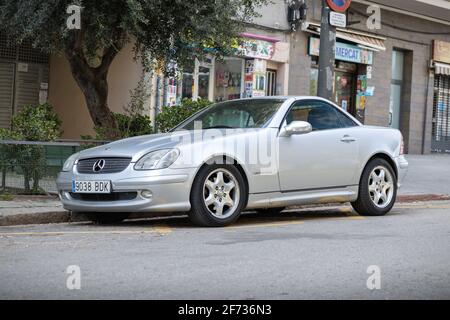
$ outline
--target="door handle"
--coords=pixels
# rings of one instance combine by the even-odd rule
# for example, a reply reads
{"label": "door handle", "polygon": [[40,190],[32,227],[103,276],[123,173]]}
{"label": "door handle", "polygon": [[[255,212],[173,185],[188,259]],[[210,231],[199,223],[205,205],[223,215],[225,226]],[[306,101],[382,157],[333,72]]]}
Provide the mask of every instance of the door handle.
{"label": "door handle", "polygon": [[348,143],[355,142],[356,140],[356,139],[348,135],[346,135],[342,137],[341,140],[343,142]]}

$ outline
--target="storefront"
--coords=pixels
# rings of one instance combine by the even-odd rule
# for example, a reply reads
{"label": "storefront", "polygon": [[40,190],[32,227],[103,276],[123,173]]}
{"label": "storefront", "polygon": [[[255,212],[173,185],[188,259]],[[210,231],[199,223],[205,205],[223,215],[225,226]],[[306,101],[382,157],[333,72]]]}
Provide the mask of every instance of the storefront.
{"label": "storefront", "polygon": [[[373,95],[375,88],[367,86],[367,80],[372,77],[372,67],[374,55],[377,51],[385,50],[384,43],[385,38],[377,37],[373,37],[365,34],[339,30],[338,29],[337,36],[335,58],[335,78],[333,91],[334,93],[334,102],[363,122],[367,97]],[[309,36],[308,49],[308,53],[311,57],[312,62],[310,78],[310,95],[317,95],[318,71],[320,44],[318,25],[311,24],[308,31],[315,35]]]}
{"label": "storefront", "polygon": [[450,42],[438,41],[434,40],[433,58],[434,80],[433,118],[432,119],[432,151],[446,153],[450,153]]}
{"label": "storefront", "polygon": [[179,104],[181,100],[185,98],[196,99],[200,98],[218,102],[242,98],[279,95],[287,94],[287,80],[285,76],[287,72],[287,63],[289,55],[289,44],[270,37],[245,33],[244,38],[235,49],[235,55],[221,59],[207,58],[202,61],[196,60],[186,67],[179,73],[178,77],[169,79],[166,94],[167,104],[172,105]]}

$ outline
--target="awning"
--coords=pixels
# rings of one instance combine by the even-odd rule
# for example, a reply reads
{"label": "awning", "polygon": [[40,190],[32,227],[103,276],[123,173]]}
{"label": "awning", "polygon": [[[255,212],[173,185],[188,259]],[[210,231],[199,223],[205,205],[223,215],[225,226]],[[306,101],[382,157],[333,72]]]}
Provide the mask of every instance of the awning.
{"label": "awning", "polygon": [[450,65],[442,63],[434,62],[434,64],[435,74],[446,75],[450,75]]}
{"label": "awning", "polygon": [[[384,43],[386,38],[381,37],[365,33],[347,30],[338,28],[336,31],[336,38],[340,39],[355,43],[360,47],[366,49],[374,51],[385,51],[386,49]],[[306,31],[312,33],[320,35],[320,24],[310,23]]]}

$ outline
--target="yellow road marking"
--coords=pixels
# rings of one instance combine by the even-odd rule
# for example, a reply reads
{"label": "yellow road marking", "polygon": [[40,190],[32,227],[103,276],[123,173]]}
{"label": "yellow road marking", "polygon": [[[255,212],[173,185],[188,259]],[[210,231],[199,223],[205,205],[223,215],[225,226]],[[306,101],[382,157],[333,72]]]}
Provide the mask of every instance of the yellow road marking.
{"label": "yellow road marking", "polygon": [[153,226],[153,230],[157,233],[161,235],[163,235],[170,234],[172,231],[172,227],[171,229],[168,225],[162,224],[158,225]]}
{"label": "yellow road marking", "polygon": [[253,228],[257,228],[262,227],[260,228],[269,227],[277,227],[282,226],[295,225],[304,223],[304,221],[287,221],[283,222],[265,223],[254,223],[242,225],[232,226],[227,227],[224,229],[236,229]]}
{"label": "yellow road marking", "polygon": [[353,213],[353,212],[352,208],[346,207],[341,207],[343,208],[339,208],[338,211],[342,213]]}
{"label": "yellow road marking", "polygon": [[366,219],[365,217],[361,216],[349,216],[342,219],[358,220],[362,220]]}

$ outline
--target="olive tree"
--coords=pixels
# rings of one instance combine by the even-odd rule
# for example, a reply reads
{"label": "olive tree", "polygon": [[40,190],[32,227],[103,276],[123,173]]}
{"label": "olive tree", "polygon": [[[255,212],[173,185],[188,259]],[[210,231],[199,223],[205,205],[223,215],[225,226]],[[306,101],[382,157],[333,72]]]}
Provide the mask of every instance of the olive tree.
{"label": "olive tree", "polygon": [[0,0],[0,32],[5,33],[15,44],[30,40],[34,46],[50,53],[63,53],[70,64],[72,75],[83,92],[90,115],[95,125],[106,128],[108,138],[116,138],[117,124],[107,104],[108,90],[107,74],[112,62],[119,51],[128,43],[133,43],[135,56],[140,58],[147,68],[156,68],[166,73],[170,71],[168,66],[181,65],[189,58],[204,56],[206,49],[210,54],[221,55],[226,54],[244,25],[257,15],[255,9],[267,0],[74,0]]}

